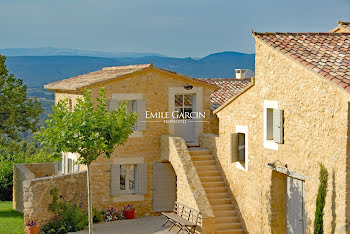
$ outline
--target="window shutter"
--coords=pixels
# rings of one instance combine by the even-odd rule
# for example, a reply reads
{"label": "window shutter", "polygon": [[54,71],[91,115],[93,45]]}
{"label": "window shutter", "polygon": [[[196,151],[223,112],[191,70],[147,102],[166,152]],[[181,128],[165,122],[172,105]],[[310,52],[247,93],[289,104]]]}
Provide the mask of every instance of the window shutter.
{"label": "window shutter", "polygon": [[239,161],[244,161],[245,159],[245,134],[241,133],[238,133],[238,157]]}
{"label": "window shutter", "polygon": [[138,99],[136,102],[137,114],[138,112],[139,116],[137,120],[137,130],[139,131],[146,130],[146,124],[145,120],[146,112],[146,103],[144,99]]}
{"label": "window shutter", "polygon": [[273,141],[280,144],[283,144],[283,110],[275,109],[273,109]]}
{"label": "window shutter", "polygon": [[236,162],[239,160],[238,143],[238,133],[232,133],[230,136],[230,149],[231,163]]}
{"label": "window shutter", "polygon": [[109,100],[108,101],[108,111],[110,112],[111,110],[115,110],[118,106],[119,104],[117,99],[111,99]]}
{"label": "window shutter", "polygon": [[148,164],[137,164],[137,174],[138,178],[137,185],[138,186],[137,191],[138,194],[147,194],[148,192]]}
{"label": "window shutter", "polygon": [[111,194],[112,196],[116,196],[120,194],[120,164],[111,164],[110,173],[110,184]]}

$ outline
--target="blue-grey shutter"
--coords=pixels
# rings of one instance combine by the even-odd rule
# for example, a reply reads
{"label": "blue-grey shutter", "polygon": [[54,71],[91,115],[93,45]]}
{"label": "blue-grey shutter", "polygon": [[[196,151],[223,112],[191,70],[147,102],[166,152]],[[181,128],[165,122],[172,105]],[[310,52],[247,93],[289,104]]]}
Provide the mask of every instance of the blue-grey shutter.
{"label": "blue-grey shutter", "polygon": [[115,110],[118,106],[119,104],[117,99],[110,99],[108,102],[108,111]]}
{"label": "blue-grey shutter", "polygon": [[144,164],[146,163],[142,164],[137,164],[137,174],[138,178],[137,185],[138,186],[137,191],[138,194],[147,194],[148,192],[148,164]]}
{"label": "blue-grey shutter", "polygon": [[116,196],[120,194],[120,164],[111,164],[110,173],[110,186],[111,194],[112,196]]}
{"label": "blue-grey shutter", "polygon": [[283,110],[275,109],[273,109],[273,141],[280,144],[283,144]]}
{"label": "blue-grey shutter", "polygon": [[146,117],[146,103],[144,99],[138,99],[137,101],[136,99],[136,104],[137,112],[139,116],[137,120],[137,130],[140,131],[146,130],[146,121],[145,123]]}

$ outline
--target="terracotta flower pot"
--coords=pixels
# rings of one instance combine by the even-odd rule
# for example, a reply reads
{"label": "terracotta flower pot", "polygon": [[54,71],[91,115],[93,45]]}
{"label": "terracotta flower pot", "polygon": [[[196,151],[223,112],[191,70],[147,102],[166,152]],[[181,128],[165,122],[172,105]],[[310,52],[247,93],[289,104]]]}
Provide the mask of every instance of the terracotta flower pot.
{"label": "terracotta flower pot", "polygon": [[134,219],[134,214],[135,210],[124,210],[123,213],[124,211],[124,215],[126,219]]}
{"label": "terracotta flower pot", "polygon": [[40,229],[40,225],[35,225],[37,226],[26,226],[26,234],[38,234]]}

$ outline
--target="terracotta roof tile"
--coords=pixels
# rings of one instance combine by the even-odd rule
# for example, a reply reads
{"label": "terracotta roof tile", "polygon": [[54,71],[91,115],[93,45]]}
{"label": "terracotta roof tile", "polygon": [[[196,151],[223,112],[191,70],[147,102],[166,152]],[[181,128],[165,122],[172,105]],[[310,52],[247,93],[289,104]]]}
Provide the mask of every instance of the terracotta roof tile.
{"label": "terracotta roof tile", "polygon": [[283,47],[286,52],[285,54],[316,73],[321,75],[347,90],[350,85],[347,75],[350,71],[350,33],[269,33],[257,33],[253,32],[254,37],[258,38],[267,44],[279,50]]}
{"label": "terracotta roof tile", "polygon": [[211,109],[214,110],[216,109],[227,101],[231,98],[236,95],[243,89],[250,84],[251,80],[250,78],[243,79],[227,78],[195,78],[216,85],[220,87],[220,89],[211,94],[210,99],[211,97]]}

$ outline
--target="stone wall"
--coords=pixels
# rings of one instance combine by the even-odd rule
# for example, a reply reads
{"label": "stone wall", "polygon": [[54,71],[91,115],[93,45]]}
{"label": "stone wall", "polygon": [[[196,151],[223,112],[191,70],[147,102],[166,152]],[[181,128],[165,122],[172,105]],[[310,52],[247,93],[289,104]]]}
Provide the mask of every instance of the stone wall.
{"label": "stone wall", "polygon": [[[146,130],[142,131],[138,136],[133,137],[129,137],[124,145],[116,147],[114,152],[110,159],[102,156],[92,163],[91,169],[93,204],[99,209],[104,209],[107,207],[114,206],[120,209],[126,204],[131,203],[136,206],[136,217],[155,215],[160,214],[153,212],[153,163],[161,162],[160,155],[160,141],[161,135],[169,135],[169,123],[159,122],[161,123],[146,123]],[[204,82],[185,80],[177,75],[167,72],[162,72],[156,69],[146,70],[125,76],[121,78],[96,85],[92,87],[92,97],[96,98],[100,87],[105,87],[107,99],[111,99],[112,94],[126,94],[130,95],[134,94],[141,95],[146,101],[146,110],[154,112],[169,112],[169,87],[174,87],[183,88],[186,83],[192,84],[195,88],[202,87],[202,96],[203,110],[206,114],[206,120],[210,122],[210,95],[216,88],[205,85]],[[125,195],[119,196],[112,196],[110,192],[110,166],[122,159],[128,158],[143,158],[144,163],[148,163],[148,193],[141,196],[130,196],[127,199]],[[78,92],[65,93],[67,92],[55,92],[55,98],[56,102],[66,97],[75,98],[80,97]],[[209,122],[204,122],[203,127],[203,133],[211,133],[212,129]],[[73,99],[73,106],[76,102]],[[134,201],[131,197],[135,197]]]}
{"label": "stone wall", "polygon": [[214,215],[204,189],[198,175],[196,170],[192,162],[189,154],[188,149],[183,138],[179,137],[171,137],[164,135],[161,139],[162,147],[162,161],[169,161],[172,165],[174,169],[177,176],[177,201],[195,209],[199,210],[203,216],[201,228],[202,233],[215,233],[215,220]]}
{"label": "stone wall", "polygon": [[25,168],[26,167],[34,174],[36,178],[42,177],[51,176],[55,175],[55,163],[53,162],[51,163],[35,163],[25,164]]}
{"label": "stone wall", "polygon": [[30,180],[35,179],[35,175],[24,165],[26,164],[15,164],[13,170],[13,209],[19,212],[23,213],[24,206],[23,201],[23,182],[27,180]]}
{"label": "stone wall", "polygon": [[[277,176],[266,164],[276,162],[283,166],[287,164],[289,169],[300,173],[307,178],[304,185],[305,189],[306,233],[313,233],[313,227],[317,192],[319,183],[318,178],[321,161],[329,171],[328,191],[326,201],[324,220],[325,233],[343,233],[349,220],[349,208],[345,205],[349,198],[346,180],[347,176],[347,164],[349,155],[347,155],[349,95],[346,91],[273,49],[257,40],[256,45],[256,72],[255,85],[217,113],[220,121],[220,138],[214,141],[217,151],[216,156],[230,185],[231,190],[238,205],[249,233],[285,233],[284,216],[285,210],[277,208],[277,204],[282,205],[285,192],[283,188],[283,178]],[[264,148],[264,100],[278,101],[278,108],[284,110],[284,144],[278,144],[278,150]],[[236,162],[231,163],[230,156],[230,134],[236,132],[236,125],[248,126],[248,171],[239,169]],[[282,225],[275,225],[278,221]]]}
{"label": "stone wall", "polygon": [[59,190],[58,192],[61,197],[62,201],[70,202],[82,206],[87,213],[87,183],[86,172],[78,172],[65,175],[53,176],[38,178],[24,181],[23,184],[24,208],[24,221],[26,222],[31,220],[35,220],[37,222],[42,225],[52,220],[55,216],[54,212],[49,211],[49,206],[52,202],[52,197],[50,194],[50,189],[56,188]]}

